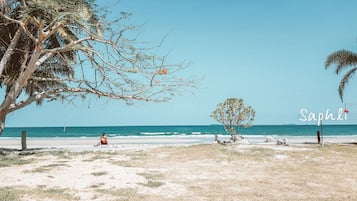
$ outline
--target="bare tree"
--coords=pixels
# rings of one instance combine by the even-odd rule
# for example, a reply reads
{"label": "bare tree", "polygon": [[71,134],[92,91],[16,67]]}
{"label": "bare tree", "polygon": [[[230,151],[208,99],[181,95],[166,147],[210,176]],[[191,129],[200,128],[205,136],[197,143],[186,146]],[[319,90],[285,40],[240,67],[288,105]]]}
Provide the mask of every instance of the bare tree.
{"label": "bare tree", "polygon": [[212,112],[211,117],[218,121],[219,123],[223,124],[225,130],[231,134],[231,137],[229,142],[236,142],[238,135],[238,139],[242,139],[242,136],[239,135],[239,129],[240,127],[244,127],[246,128],[251,126],[253,121],[254,121],[255,115],[255,110],[250,106],[245,106],[242,99],[230,98],[228,98],[225,102],[218,104],[217,108]]}
{"label": "bare tree", "polygon": [[118,13],[118,18],[110,20],[106,17],[107,11],[96,8],[94,0],[1,0],[0,8],[0,83],[4,93],[4,97],[0,106],[0,134],[3,130],[7,114],[34,103],[40,104],[45,100],[52,100],[71,101],[77,97],[85,97],[90,94],[100,97],[123,100],[130,104],[136,101],[149,101],[160,102],[169,100],[174,95],[180,91],[195,86],[195,79],[186,79],[179,76],[179,71],[188,66],[184,64],[166,64],[166,56],[158,56],[151,54],[153,47],[146,48],[133,37],[136,27],[125,24],[130,15],[124,12]]}

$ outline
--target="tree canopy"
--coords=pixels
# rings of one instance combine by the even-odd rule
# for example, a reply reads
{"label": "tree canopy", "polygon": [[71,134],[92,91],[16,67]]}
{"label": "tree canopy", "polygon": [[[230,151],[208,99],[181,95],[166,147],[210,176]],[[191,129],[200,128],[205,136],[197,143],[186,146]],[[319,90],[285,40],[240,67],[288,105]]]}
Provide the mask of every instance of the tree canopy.
{"label": "tree canopy", "polygon": [[0,106],[0,133],[3,130],[7,114],[34,103],[40,104],[45,100],[71,101],[77,97],[85,97],[91,94],[96,96],[122,100],[130,104],[136,101],[151,101],[160,102],[169,100],[174,95],[180,91],[195,86],[195,79],[187,79],[180,76],[179,72],[188,66],[183,63],[169,65],[166,61],[168,56],[157,56],[151,53],[153,47],[144,47],[135,37],[131,37],[138,27],[126,24],[131,14],[124,12],[118,12],[116,19],[107,18],[108,10],[99,8],[93,0],[2,0],[0,6],[0,85],[3,89],[4,97]]}

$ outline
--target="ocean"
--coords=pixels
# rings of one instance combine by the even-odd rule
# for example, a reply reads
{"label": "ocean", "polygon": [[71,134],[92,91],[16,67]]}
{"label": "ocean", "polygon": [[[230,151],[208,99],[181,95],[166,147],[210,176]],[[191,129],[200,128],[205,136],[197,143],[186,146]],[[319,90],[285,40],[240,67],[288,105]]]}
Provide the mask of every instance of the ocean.
{"label": "ocean", "polygon": [[[197,137],[201,136],[228,135],[225,131],[222,125],[183,126],[109,126],[87,127],[14,127],[6,128],[0,137],[3,138],[17,138],[21,137],[21,132],[26,130],[27,137],[32,138],[76,138],[97,137],[104,133],[105,133],[110,137],[131,137],[170,136],[187,136],[185,137],[193,136]],[[297,137],[316,136],[316,132],[321,129],[321,127],[314,125],[258,125],[248,128],[240,128],[240,134],[244,136],[255,137],[273,136],[274,137],[292,136]],[[322,128],[322,134],[325,136],[357,136],[357,125],[323,125]]]}

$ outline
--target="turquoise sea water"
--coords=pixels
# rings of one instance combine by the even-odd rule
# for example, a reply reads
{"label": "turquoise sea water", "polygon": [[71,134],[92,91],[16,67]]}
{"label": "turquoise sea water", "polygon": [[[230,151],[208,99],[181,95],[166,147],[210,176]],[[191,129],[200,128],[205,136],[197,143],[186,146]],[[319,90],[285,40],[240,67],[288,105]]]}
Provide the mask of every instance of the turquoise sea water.
{"label": "turquoise sea water", "polygon": [[[114,137],[131,136],[136,137],[143,136],[147,137],[152,136],[196,136],[200,135],[203,136],[219,134],[222,135],[227,135],[222,126],[220,125],[207,125],[205,126],[112,126],[90,127],[26,127],[6,128],[1,136],[3,138],[15,138],[20,137],[23,130],[27,131],[27,136],[31,138],[74,138],[97,137],[104,132],[110,137]],[[259,125],[248,128],[241,128],[240,133],[244,136],[255,136],[259,137],[264,136],[316,136],[316,131],[322,129],[315,125]],[[324,136],[357,136],[357,125],[323,125],[322,130]]]}

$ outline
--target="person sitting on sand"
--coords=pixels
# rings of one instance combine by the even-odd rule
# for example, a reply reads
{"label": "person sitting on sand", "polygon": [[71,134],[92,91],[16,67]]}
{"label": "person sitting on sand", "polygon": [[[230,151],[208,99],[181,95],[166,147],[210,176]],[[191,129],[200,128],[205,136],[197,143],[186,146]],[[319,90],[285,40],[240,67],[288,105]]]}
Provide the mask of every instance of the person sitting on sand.
{"label": "person sitting on sand", "polygon": [[100,141],[97,145],[97,146],[102,145],[108,145],[108,142],[107,137],[105,133],[103,133],[100,138]]}

